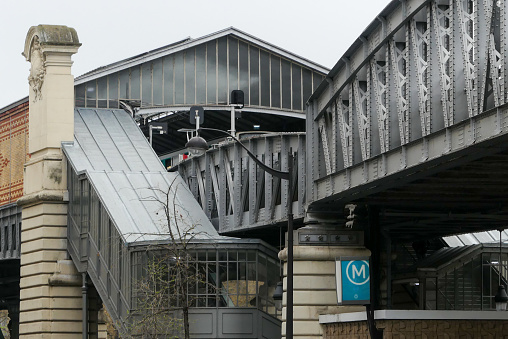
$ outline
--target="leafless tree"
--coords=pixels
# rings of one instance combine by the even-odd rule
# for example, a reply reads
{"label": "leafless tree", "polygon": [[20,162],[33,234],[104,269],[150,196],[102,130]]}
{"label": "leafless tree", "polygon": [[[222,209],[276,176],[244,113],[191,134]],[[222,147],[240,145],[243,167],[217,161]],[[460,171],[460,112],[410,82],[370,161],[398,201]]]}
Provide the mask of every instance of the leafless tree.
{"label": "leafless tree", "polygon": [[185,339],[190,339],[189,309],[195,302],[195,298],[189,291],[195,291],[197,286],[205,286],[211,293],[216,294],[214,285],[205,281],[206,273],[200,269],[196,258],[193,254],[199,246],[195,240],[205,235],[197,231],[197,225],[190,223],[191,213],[175,199],[180,184],[175,178],[166,190],[155,188],[151,189],[153,193],[145,199],[159,204],[160,209],[158,214],[162,214],[160,219],[167,233],[168,241],[161,241],[146,247],[146,263],[143,276],[136,284],[135,289],[137,303],[136,312],[132,316],[133,320],[130,331],[132,336],[146,338],[179,338],[182,333]]}
{"label": "leafless tree", "polygon": [[8,311],[7,310],[3,310],[1,311],[0,312],[0,331],[2,332],[3,338],[8,339],[10,338],[10,332],[8,326],[10,319],[8,315]]}

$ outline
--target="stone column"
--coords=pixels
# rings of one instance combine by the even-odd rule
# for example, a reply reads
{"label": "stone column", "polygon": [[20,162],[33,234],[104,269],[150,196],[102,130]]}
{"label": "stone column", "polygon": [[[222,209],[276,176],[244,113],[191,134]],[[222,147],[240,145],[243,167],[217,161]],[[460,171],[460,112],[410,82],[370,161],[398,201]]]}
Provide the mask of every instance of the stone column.
{"label": "stone column", "polygon": [[[363,246],[363,232],[356,232],[348,230],[339,230],[335,227],[323,227],[314,225],[301,228],[295,232],[294,261],[294,289],[293,324],[294,338],[323,338],[323,329],[319,322],[319,315],[326,314],[336,314],[340,313],[365,311],[365,306],[337,306],[337,300],[335,274],[335,258],[340,257],[350,257],[354,256],[363,257],[370,256],[370,251]],[[282,319],[283,323],[282,334],[285,339],[286,301],[286,261],[284,267],[284,289]],[[287,248],[279,253],[279,259],[287,261]],[[343,242],[344,236],[352,240],[345,246],[339,246],[335,243]]]}
{"label": "stone column", "polygon": [[61,148],[61,141],[73,141],[74,127],[74,81],[71,71],[71,55],[77,52],[80,44],[75,30],[64,26],[41,25],[31,27],[27,35],[23,55],[31,64],[29,80],[29,146],[30,160],[25,164],[24,175],[24,196],[17,201],[22,208],[20,292],[20,338],[81,338],[81,279],[67,252],[67,188],[66,167]]}

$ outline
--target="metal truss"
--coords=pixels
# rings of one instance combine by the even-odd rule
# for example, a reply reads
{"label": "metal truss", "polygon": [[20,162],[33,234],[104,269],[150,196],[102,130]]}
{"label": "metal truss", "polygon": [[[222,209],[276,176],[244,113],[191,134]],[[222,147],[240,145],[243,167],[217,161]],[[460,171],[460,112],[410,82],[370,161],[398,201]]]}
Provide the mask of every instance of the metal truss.
{"label": "metal truss", "polygon": [[464,83],[466,92],[469,118],[478,114],[477,75],[476,59],[478,59],[477,52],[477,48],[475,48],[475,36],[477,28],[476,20],[477,12],[477,5],[474,1],[468,0],[455,0],[458,14],[462,45],[462,52],[464,67]]}
{"label": "metal truss", "polygon": [[351,113],[349,105],[351,101],[346,101],[342,100],[339,96],[334,105],[336,113],[338,117],[339,132],[340,134],[342,150],[344,165],[346,167],[352,166],[353,162],[353,143],[352,124],[352,120]]}
{"label": "metal truss", "polygon": [[[314,150],[313,160],[308,171],[311,175],[307,182],[307,187],[314,197],[321,196],[320,187],[329,193],[344,188],[354,187],[355,182],[369,182],[390,172],[392,164],[385,163],[386,154],[393,151],[400,152],[400,170],[406,169],[414,158],[423,163],[430,160],[436,150],[429,147],[439,145],[439,153],[445,155],[453,150],[451,131],[455,125],[506,103],[508,82],[505,72],[508,62],[504,59],[508,53],[507,18],[508,0],[402,0],[390,13],[385,13],[374,22],[346,53],[329,75],[328,86],[320,89],[313,95],[309,104],[307,130],[313,144],[308,146],[306,150]],[[379,170],[353,178],[351,168],[374,158],[378,159]],[[464,142],[468,145],[477,142],[487,127],[476,125],[475,120],[470,120]],[[435,133],[442,133],[442,143],[432,145],[428,142]],[[332,182],[328,178],[344,171],[344,183]],[[499,121],[495,123],[499,131],[505,122]],[[422,146],[418,148],[410,147],[415,143]],[[319,187],[314,183],[321,182]]]}
{"label": "metal truss", "polygon": [[[482,88],[480,93],[485,94],[480,97],[480,108],[485,108],[486,93],[491,90],[494,98],[494,105],[498,106],[504,102],[504,69],[502,53],[502,49],[497,49],[495,36],[496,32],[496,25],[499,21],[494,18],[501,14],[501,9],[497,4],[497,0],[488,0],[484,2],[484,13],[485,27],[483,28],[487,34],[487,40],[484,58],[487,62],[487,67],[488,71],[483,73],[482,82]],[[490,84],[491,88],[487,88]]]}
{"label": "metal truss", "polygon": [[360,81],[357,76],[353,83],[353,88],[355,107],[358,125],[360,143],[362,158],[364,160],[370,158],[371,151],[370,138],[371,140],[370,129],[370,102],[369,98],[370,90],[370,72],[367,72],[367,81]]}
{"label": "metal truss", "polygon": [[371,59],[371,68],[375,102],[375,107],[377,110],[379,135],[381,152],[383,153],[388,151],[390,139],[389,128],[388,103],[388,84],[387,80],[388,74],[388,63],[384,61],[377,61],[375,57]]}
{"label": "metal truss", "polygon": [[[292,133],[288,134],[267,134],[242,141],[249,149],[255,155],[267,165],[276,169],[287,170],[289,149],[293,153],[297,170],[294,196],[294,200],[286,194],[285,183],[258,168],[254,161],[251,161],[244,150],[234,142],[223,142],[199,157],[193,157],[182,162],[178,166],[179,172],[188,184],[192,186],[197,178],[197,189],[191,190],[195,196],[201,203],[207,215],[219,228],[219,232],[226,233],[245,230],[284,221],[287,216],[287,205],[292,202],[295,217],[300,218],[304,216],[305,185],[303,185],[306,172],[305,163],[305,133]],[[334,119],[329,115],[330,122]]]}
{"label": "metal truss", "polygon": [[429,57],[428,49],[430,37],[430,19],[430,11],[427,11],[427,22],[417,22],[414,18],[411,22],[411,38],[414,56],[414,61],[416,64],[417,74],[419,109],[421,124],[422,136],[427,136],[430,132],[431,123],[430,120],[430,110],[428,77],[428,55]]}
{"label": "metal truss", "polygon": [[433,2],[432,6],[433,24],[435,28],[437,37],[438,56],[441,88],[441,96],[442,110],[444,122],[444,126],[448,127],[452,125],[454,121],[454,110],[453,106],[454,102],[453,86],[452,82],[453,76],[453,59],[452,55],[453,41],[453,6],[449,5],[438,5],[437,2]]}
{"label": "metal truss", "polygon": [[[333,173],[335,165],[332,169],[332,156],[335,152],[335,144],[333,143],[329,146],[329,142],[327,126],[327,117],[330,115],[327,113],[322,116],[319,121],[319,128],[322,144],[323,150],[323,154],[325,161],[325,166],[327,175]],[[331,145],[332,150],[329,149]]]}
{"label": "metal truss", "polygon": [[409,97],[408,68],[409,61],[408,58],[408,48],[406,42],[396,42],[392,39],[390,42],[390,53],[393,70],[393,75],[395,79],[396,95],[396,103],[398,115],[400,137],[401,145],[406,145],[409,141]]}

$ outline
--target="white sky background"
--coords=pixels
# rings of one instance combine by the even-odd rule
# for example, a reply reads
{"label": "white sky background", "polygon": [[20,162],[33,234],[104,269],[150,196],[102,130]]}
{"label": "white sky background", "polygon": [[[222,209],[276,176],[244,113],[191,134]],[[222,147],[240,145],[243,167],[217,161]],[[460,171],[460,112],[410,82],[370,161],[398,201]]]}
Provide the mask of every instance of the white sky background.
{"label": "white sky background", "polygon": [[118,0],[89,0],[85,1],[65,0],[19,0],[13,1],[1,0],[0,19],[0,109],[28,95],[28,81],[29,64],[21,54],[29,27],[40,24],[51,24],[64,25],[75,28],[82,46],[74,57],[73,75],[78,76],[91,70],[174,42],[187,37],[198,38],[231,26],[329,68],[335,64],[354,41],[390,1],[386,0],[324,0],[320,1],[278,0],[227,1],[223,0],[144,0],[140,1]]}

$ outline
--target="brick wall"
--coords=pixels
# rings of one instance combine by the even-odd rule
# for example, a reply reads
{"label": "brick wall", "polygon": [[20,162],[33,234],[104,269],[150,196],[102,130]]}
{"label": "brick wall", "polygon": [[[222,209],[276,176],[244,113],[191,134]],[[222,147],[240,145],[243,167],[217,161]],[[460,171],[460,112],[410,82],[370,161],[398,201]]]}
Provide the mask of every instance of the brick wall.
{"label": "brick wall", "polygon": [[23,195],[23,172],[24,164],[29,160],[28,147],[28,113],[29,105],[28,100],[8,109],[0,114],[0,206],[15,202]]}
{"label": "brick wall", "polygon": [[[453,339],[458,338],[465,339],[474,338],[491,339],[508,338],[508,321],[452,320],[377,320],[376,325],[378,329],[383,329],[383,339],[408,339],[412,338],[423,339],[440,338]],[[323,338],[328,339],[366,339],[370,338],[369,332],[366,322],[352,322],[348,323],[340,323],[324,324],[324,333]]]}

